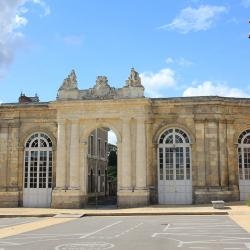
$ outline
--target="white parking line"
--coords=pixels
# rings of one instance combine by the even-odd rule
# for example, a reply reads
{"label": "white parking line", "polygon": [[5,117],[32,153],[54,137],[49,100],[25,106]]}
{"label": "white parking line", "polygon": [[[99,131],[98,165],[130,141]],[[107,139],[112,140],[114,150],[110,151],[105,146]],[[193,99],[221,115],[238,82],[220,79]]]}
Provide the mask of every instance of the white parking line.
{"label": "white parking line", "polygon": [[97,233],[113,226],[118,224],[122,222],[123,221],[118,221],[114,223],[106,226],[98,230],[91,233],[89,233],[80,237],[81,238],[86,238]]}

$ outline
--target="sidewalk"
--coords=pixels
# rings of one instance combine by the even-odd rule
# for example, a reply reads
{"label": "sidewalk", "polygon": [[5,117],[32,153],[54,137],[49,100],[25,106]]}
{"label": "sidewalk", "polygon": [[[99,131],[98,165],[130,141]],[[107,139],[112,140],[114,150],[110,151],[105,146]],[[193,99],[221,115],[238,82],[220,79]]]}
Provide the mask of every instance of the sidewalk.
{"label": "sidewalk", "polygon": [[107,207],[103,206],[85,208],[81,209],[64,209],[42,208],[24,208],[20,207],[16,208],[0,208],[0,217],[33,217],[31,216],[40,217],[51,217],[60,214],[69,214],[67,215],[81,214],[87,216],[106,216],[139,215],[250,215],[250,207],[245,205],[241,202],[233,202],[231,203],[226,203],[224,209],[214,209],[212,204],[198,205],[153,205],[145,207],[133,208],[129,208],[119,209],[112,206]]}

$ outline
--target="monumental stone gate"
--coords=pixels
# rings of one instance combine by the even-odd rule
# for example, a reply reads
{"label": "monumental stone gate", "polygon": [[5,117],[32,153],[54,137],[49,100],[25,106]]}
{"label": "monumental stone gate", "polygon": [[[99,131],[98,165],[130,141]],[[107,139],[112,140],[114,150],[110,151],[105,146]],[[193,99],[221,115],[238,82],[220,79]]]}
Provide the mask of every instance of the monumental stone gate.
{"label": "monumental stone gate", "polygon": [[92,131],[98,128],[109,128],[116,134],[118,152],[117,203],[119,207],[133,207],[154,204],[185,204],[204,203],[220,199],[227,201],[245,200],[250,197],[250,98],[228,98],[215,96],[168,98],[145,98],[143,84],[138,73],[132,68],[123,88],[111,88],[106,76],[98,76],[92,89],[79,90],[76,75],[73,70],[59,88],[56,101],[46,102],[39,102],[38,98],[24,98],[18,103],[5,103],[0,105],[0,206],[54,207],[59,208],[83,208],[88,202],[88,139]]}

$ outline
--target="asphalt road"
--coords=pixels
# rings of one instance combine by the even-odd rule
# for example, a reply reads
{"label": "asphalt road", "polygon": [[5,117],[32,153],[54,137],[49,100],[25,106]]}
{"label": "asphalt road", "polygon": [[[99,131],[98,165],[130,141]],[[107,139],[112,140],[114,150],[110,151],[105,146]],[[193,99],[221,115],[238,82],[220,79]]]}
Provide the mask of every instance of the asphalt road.
{"label": "asphalt road", "polygon": [[43,250],[47,249],[60,250],[101,250],[105,249],[134,250],[165,250],[186,249],[193,250],[197,249],[228,250],[250,250],[250,235],[240,227],[227,216],[182,216],[145,216],[97,217],[82,217],[69,222],[52,226],[42,229],[1,239],[0,240],[0,250],[9,250],[13,249],[24,250]]}

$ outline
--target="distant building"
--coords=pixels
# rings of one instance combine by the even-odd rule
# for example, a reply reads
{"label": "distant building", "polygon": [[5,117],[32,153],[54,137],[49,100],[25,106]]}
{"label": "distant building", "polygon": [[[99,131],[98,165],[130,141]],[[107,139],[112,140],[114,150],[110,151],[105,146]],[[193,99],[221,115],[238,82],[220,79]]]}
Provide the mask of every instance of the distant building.
{"label": "distant building", "polygon": [[18,100],[18,101],[20,104],[31,103],[35,103],[39,102],[39,96],[38,98],[37,94],[33,97],[29,97],[22,93],[21,94]]}
{"label": "distant building", "polygon": [[107,179],[107,175],[108,153],[107,155],[108,149],[108,129],[102,128],[96,128],[90,135],[88,139],[88,154],[87,158],[88,170],[88,197],[99,196],[106,196],[108,193]]}
{"label": "distant building", "polygon": [[1,103],[0,108],[0,206],[48,207],[61,208],[83,208],[95,191],[105,195],[105,173],[107,165],[107,130],[101,128],[111,129],[117,136],[117,206],[122,207],[145,206],[151,204],[187,204],[208,203],[213,200],[235,201],[249,199],[250,192],[250,98],[230,98],[214,96],[200,97],[144,98],[144,90],[139,74],[132,68],[128,78],[122,88],[111,87],[106,76],[98,76],[92,89],[79,90],[74,70],[64,80],[58,91],[57,100],[49,102],[39,102],[38,97],[27,97],[22,94],[18,103]]}

